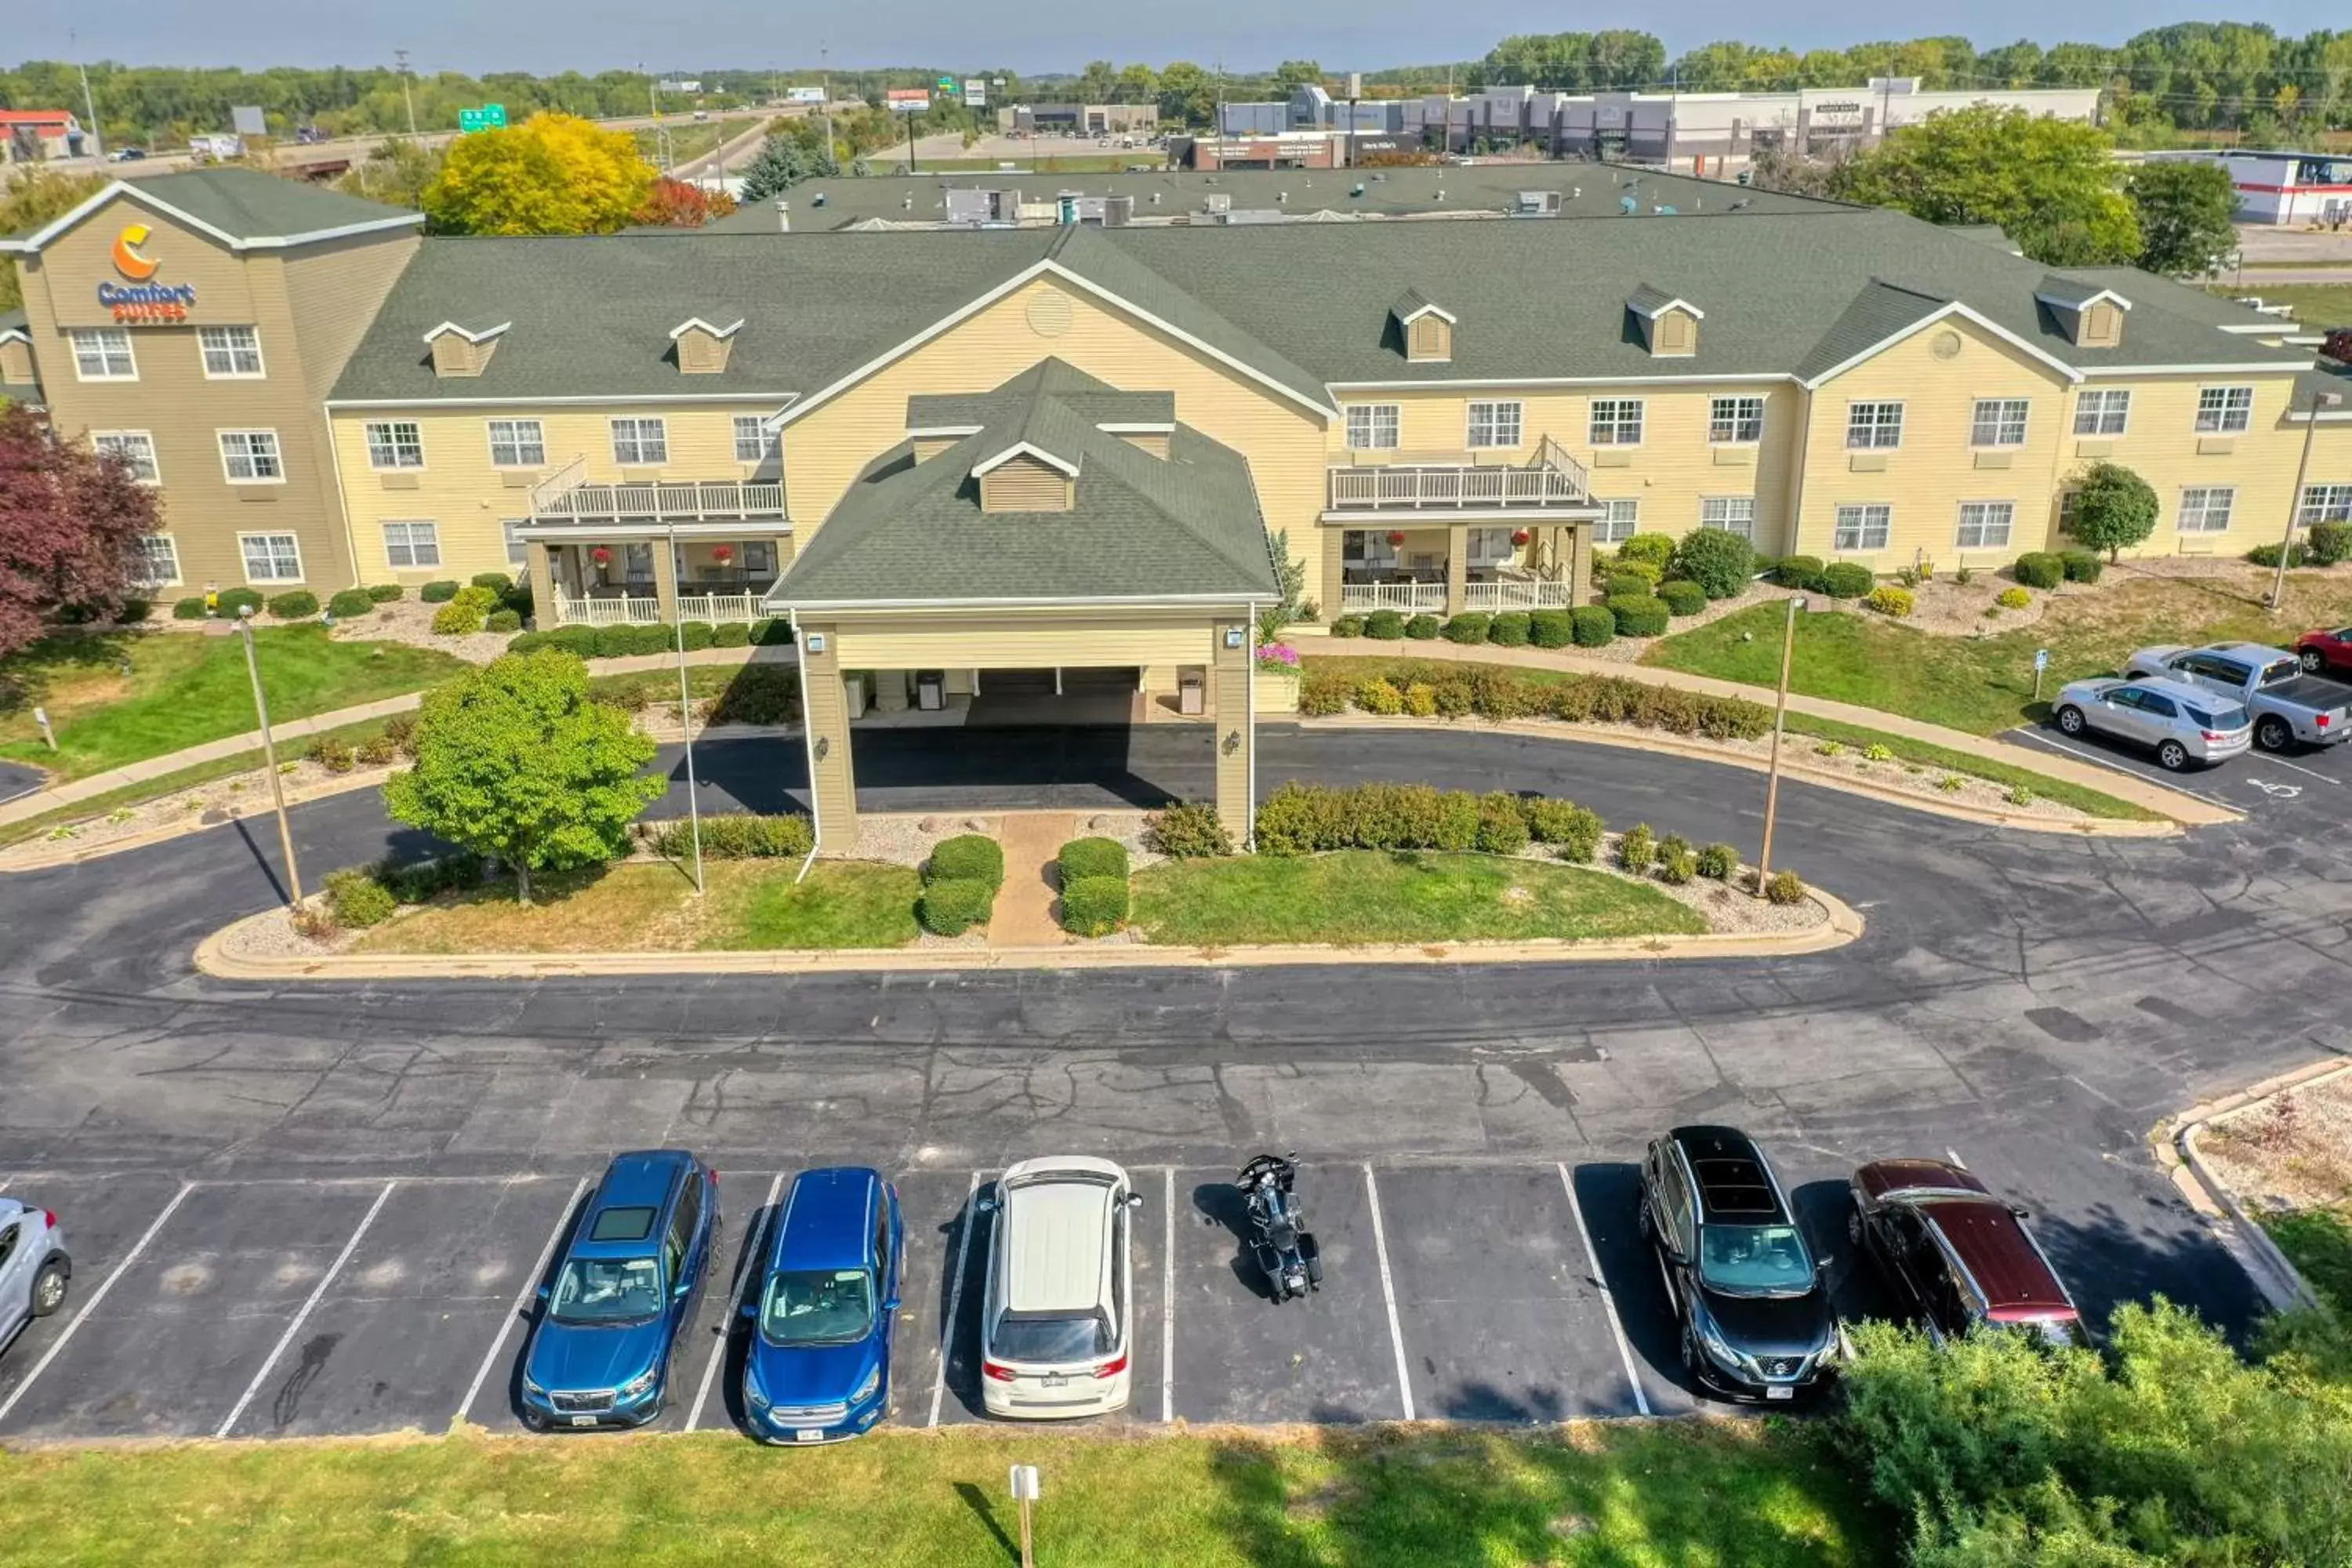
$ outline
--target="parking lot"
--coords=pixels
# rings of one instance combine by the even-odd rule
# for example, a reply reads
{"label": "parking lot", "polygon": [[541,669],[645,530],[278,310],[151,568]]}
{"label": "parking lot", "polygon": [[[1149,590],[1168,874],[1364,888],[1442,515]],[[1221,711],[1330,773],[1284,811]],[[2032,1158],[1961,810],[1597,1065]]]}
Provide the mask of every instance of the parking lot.
{"label": "parking lot", "polygon": [[[513,1385],[536,1292],[581,1206],[591,1175],[192,1184],[148,1174],[49,1176],[11,1175],[5,1192],[58,1212],[76,1262],[72,1293],[59,1314],[33,1323],[0,1360],[0,1441],[342,1435],[445,1429],[458,1419],[518,1433]],[[1260,1293],[1239,1242],[1230,1170],[1151,1167],[1131,1173],[1146,1204],[1135,1233],[1134,1398],[1122,1422],[1346,1422],[1411,1417],[1517,1422],[1688,1411],[1657,1269],[1634,1237],[1633,1164],[1381,1165],[1308,1164],[1299,1185],[1328,1268],[1321,1294],[1276,1308]],[[895,1421],[930,1426],[979,1420],[977,1330],[989,1218],[964,1231],[972,1194],[991,1173],[920,1171],[897,1176],[907,1222],[906,1289],[894,1348]],[[661,1430],[737,1426],[741,1343],[734,1305],[789,1172],[724,1172],[719,1273],[677,1346]],[[1849,1313],[1882,1307],[1845,1254],[1837,1181],[1792,1188]]]}
{"label": "parking lot", "polygon": [[2276,817],[2289,826],[2307,819],[2331,828],[2349,803],[2343,792],[2352,788],[2352,743],[2341,743],[2323,749],[2299,746],[2277,754],[2254,749],[2213,767],[2168,773],[2147,751],[2103,735],[2063,736],[2050,725],[2017,725],[1996,738],[2024,753],[2060,754],[2142,778],[2256,816]]}

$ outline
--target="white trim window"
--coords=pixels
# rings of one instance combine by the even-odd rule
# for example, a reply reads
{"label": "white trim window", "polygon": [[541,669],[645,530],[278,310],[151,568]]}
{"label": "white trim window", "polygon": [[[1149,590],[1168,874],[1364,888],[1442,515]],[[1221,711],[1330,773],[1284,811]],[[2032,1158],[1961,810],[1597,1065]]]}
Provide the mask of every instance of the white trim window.
{"label": "white trim window", "polygon": [[139,586],[152,588],[173,585],[181,581],[175,542],[170,533],[142,535],[134,542],[135,563],[131,580]]}
{"label": "white trim window", "polygon": [[1977,448],[2005,448],[2021,447],[2026,444],[2030,405],[2030,399],[1979,399],[1974,404],[1969,445]]}
{"label": "white trim window", "polygon": [[2352,484],[2307,484],[2301,492],[2295,521],[2297,527],[2306,527],[2322,522],[2352,522]]}
{"label": "white trim window", "polygon": [[491,464],[496,468],[538,468],[547,462],[541,421],[534,418],[492,419],[486,421]]}
{"label": "white trim window", "polygon": [[2015,509],[2014,503],[2010,501],[1963,502],[1959,508],[1955,546],[1961,550],[1989,550],[2007,548],[2011,542]]}
{"label": "white trim window", "polygon": [[1595,542],[1609,543],[1621,542],[1633,536],[1639,529],[1639,499],[1599,500],[1603,513],[1595,527]]}
{"label": "white trim window", "polygon": [[231,484],[274,484],[286,482],[286,474],[277,432],[273,429],[224,430],[216,432],[225,474]]}
{"label": "white trim window", "polygon": [[614,417],[610,422],[614,463],[625,467],[645,467],[664,465],[667,460],[666,420],[659,416]]}
{"label": "white trim window", "polygon": [[382,421],[366,423],[364,430],[371,468],[381,471],[422,468],[425,465],[420,426],[415,421]]}
{"label": "white trim window", "polygon": [[1715,445],[1753,445],[1761,442],[1765,415],[1765,399],[1760,396],[1713,397],[1710,405],[1708,442]]}
{"label": "white trim window", "polygon": [[2131,396],[2131,391],[2123,387],[2084,390],[2077,397],[2073,432],[2077,437],[2095,437],[2122,436],[2127,428]]}
{"label": "white trim window", "polygon": [[1905,405],[1900,401],[1862,401],[1850,403],[1846,447],[1850,449],[1893,449],[1901,446]]}
{"label": "white trim window", "polygon": [[135,381],[139,379],[135,354],[129,331],[121,328],[73,329],[68,334],[79,382]]}
{"label": "white trim window", "polygon": [[1595,398],[1591,405],[1589,423],[1589,443],[1593,446],[1639,446],[1643,440],[1644,417],[1644,401],[1639,398]]}
{"label": "white trim window", "polygon": [[2180,533],[2219,533],[2229,530],[2234,505],[2234,487],[2191,487],[2181,490],[2176,529]]}
{"label": "white trim window", "polygon": [[2250,428],[2255,388],[2250,385],[2204,387],[2200,389],[2194,426],[2194,432],[2200,435],[2242,433]]}
{"label": "white trim window", "polygon": [[381,524],[387,563],[394,569],[436,568],[441,563],[436,523],[431,521],[384,521]]}
{"label": "white trim window", "polygon": [[500,525],[507,558],[510,565],[527,566],[529,563],[529,543],[518,531],[530,520],[521,518],[502,519]]}
{"label": "white trim window", "polygon": [[1754,496],[1702,497],[1700,526],[1724,530],[1752,541],[1754,536],[1756,503]]}
{"label": "white trim window", "polygon": [[1891,503],[1857,503],[1838,506],[1834,512],[1833,549],[1839,552],[1881,552],[1888,546],[1891,531]]}
{"label": "white trim window", "polygon": [[135,482],[149,486],[160,485],[160,471],[152,433],[143,430],[94,431],[90,437],[94,449],[100,453],[110,453],[122,459]]}
{"label": "white trim window", "polygon": [[250,326],[209,326],[197,329],[204,376],[207,379],[258,379],[266,374],[257,330]]}
{"label": "white trim window", "polygon": [[238,539],[247,583],[299,583],[304,579],[299,541],[293,533],[238,534]]}
{"label": "white trim window", "polygon": [[1518,400],[1503,401],[1471,401],[1467,406],[1467,444],[1472,449],[1517,447],[1522,444],[1523,405]]}
{"label": "white trim window", "polygon": [[762,464],[780,454],[780,435],[768,429],[767,416],[756,415],[733,416],[734,456],[739,464]]}
{"label": "white trim window", "polygon": [[1346,444],[1349,450],[1394,450],[1399,447],[1401,435],[1401,405],[1393,403],[1349,405],[1346,408]]}

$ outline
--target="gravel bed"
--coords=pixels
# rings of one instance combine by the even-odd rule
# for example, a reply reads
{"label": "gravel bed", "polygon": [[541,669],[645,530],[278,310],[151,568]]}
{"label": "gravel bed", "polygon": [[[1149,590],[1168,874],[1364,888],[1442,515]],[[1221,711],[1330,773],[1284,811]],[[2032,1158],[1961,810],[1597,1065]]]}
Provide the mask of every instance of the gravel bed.
{"label": "gravel bed", "polygon": [[2253,1210],[2285,1211],[2352,1200],[2352,1072],[2338,1075],[2291,1090],[2216,1119],[2198,1142],[2200,1151],[2212,1173]]}
{"label": "gravel bed", "polygon": [[838,858],[884,862],[920,868],[938,841],[971,832],[995,837],[1002,823],[999,817],[985,815],[860,813],[857,817],[858,841],[854,851]]}
{"label": "gravel bed", "polygon": [[486,664],[504,653],[512,633],[482,632],[461,637],[435,634],[429,626],[434,615],[441,606],[406,598],[377,605],[370,614],[338,622],[331,635],[338,640],[395,642],[433,648],[478,665]]}
{"label": "gravel bed", "polygon": [[[1758,605],[1776,604],[1792,595],[1793,591],[1771,584],[1752,583],[1737,597],[1711,601],[1697,614],[1671,620],[1668,636],[1692,630]],[[1602,647],[1564,649],[1579,657],[1609,663],[1635,664],[1658,638],[1618,637]],[[1376,647],[1387,649],[1391,645],[1375,643]]]}
{"label": "gravel bed", "polygon": [[[281,907],[231,927],[222,942],[223,952],[229,957],[259,960],[320,957],[332,954],[352,944],[361,932],[338,931],[325,940],[314,940],[294,928],[290,910]],[[315,894],[305,904],[317,908],[323,900]]]}

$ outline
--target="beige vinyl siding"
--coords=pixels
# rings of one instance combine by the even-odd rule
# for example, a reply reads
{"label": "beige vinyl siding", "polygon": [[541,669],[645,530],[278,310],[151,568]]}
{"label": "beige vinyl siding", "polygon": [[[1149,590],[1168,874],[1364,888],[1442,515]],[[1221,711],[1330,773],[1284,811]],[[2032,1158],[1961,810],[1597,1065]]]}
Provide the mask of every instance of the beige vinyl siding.
{"label": "beige vinyl siding", "polygon": [[836,633],[845,668],[1068,668],[1207,664],[1215,651],[1209,623],[1203,615],[1168,623],[1107,616],[1051,618],[1026,616],[939,618],[931,614],[932,625],[884,624],[868,629],[850,621],[840,625]]}
{"label": "beige vinyl siding", "polygon": [[989,470],[981,479],[981,506],[984,512],[1056,512],[1068,510],[1072,503],[1072,485],[1067,476],[1042,461],[1024,456],[1013,458]]}
{"label": "beige vinyl siding", "polygon": [[[420,243],[415,232],[357,236],[289,251],[285,269],[287,299],[298,336],[293,347],[314,398],[323,401]],[[264,343],[265,353],[282,352],[285,346]],[[269,363],[274,374],[279,367],[274,356]]]}
{"label": "beige vinyl siding", "polygon": [[1433,313],[1422,315],[1410,327],[1409,359],[1414,362],[1444,362],[1451,359],[1453,326],[1442,318]]}
{"label": "beige vinyl siding", "polygon": [[28,343],[12,338],[0,343],[0,382],[22,385],[33,383],[37,378],[32,351]]}
{"label": "beige vinyl siding", "polygon": [[731,349],[732,337],[723,339],[698,328],[688,330],[675,340],[677,370],[684,374],[717,374],[725,371]]}
{"label": "beige vinyl siding", "polygon": [[[2156,490],[2159,509],[2156,532],[2133,555],[2162,555],[2181,552],[2235,555],[2284,536],[2304,426],[2286,420],[2293,384],[2292,375],[2236,374],[2153,376],[2129,381],[2102,377],[2084,383],[2084,389],[2128,386],[2132,394],[2126,431],[2114,437],[2073,437],[2073,398],[2069,399],[2063,448],[2047,502],[2034,510],[2037,523],[2046,520],[2053,542],[2063,542],[2055,531],[2058,502],[2068,479],[2101,456],[2138,474]],[[2193,427],[2200,388],[2248,384],[2255,390],[2249,427],[2225,443],[2201,440]],[[2230,526],[2224,532],[2181,535],[2176,525],[2183,489],[2218,487],[2235,489]],[[2315,441],[2314,479],[2326,475],[2320,458],[2332,433],[2339,437],[2338,451],[2352,450],[2352,430],[2323,427]]]}
{"label": "beige vinyl siding", "polygon": [[[856,836],[853,755],[843,682],[844,663],[835,631],[827,622],[801,621],[806,731],[812,751],[817,739],[826,741],[826,755],[814,759],[813,784],[821,848],[837,852],[853,847]],[[820,637],[825,644],[822,651],[809,651],[810,637]]]}

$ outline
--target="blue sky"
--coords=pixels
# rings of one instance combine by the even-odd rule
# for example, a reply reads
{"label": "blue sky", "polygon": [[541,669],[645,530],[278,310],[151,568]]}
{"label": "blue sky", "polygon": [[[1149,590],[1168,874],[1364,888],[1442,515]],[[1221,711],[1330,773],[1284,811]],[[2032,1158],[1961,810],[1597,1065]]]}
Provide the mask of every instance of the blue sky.
{"label": "blue sky", "polygon": [[408,47],[419,70],[663,68],[817,65],[820,36],[835,64],[1074,69],[1095,57],[1159,65],[1175,58],[1262,69],[1285,58],[1313,58],[1331,70],[1476,57],[1507,34],[1646,25],[1674,51],[1724,37],[1810,47],[1940,32],[1963,33],[1982,47],[2022,37],[2112,42],[2169,21],[2230,16],[2297,34],[2323,25],[2320,5],[2235,0],[2229,12],[2149,6],[2136,0],[2079,0],[2063,8],[2027,0],[1955,0],[1938,6],[1866,8],[1845,0],[1786,0],[1761,26],[1754,5],[1727,0],[1683,0],[1678,5],[1589,12],[1517,0],[1475,7],[1436,7],[1418,0],[1352,0],[1306,6],[1121,6],[1091,0],[895,0],[887,5],[778,6],[773,0],[697,0],[678,7],[621,0],[404,0],[398,5],[320,4],[319,0],[234,0],[234,4],[130,3],[101,6],[37,0],[9,7],[0,59],[108,58],[136,64],[326,66],[389,62],[394,47]]}

